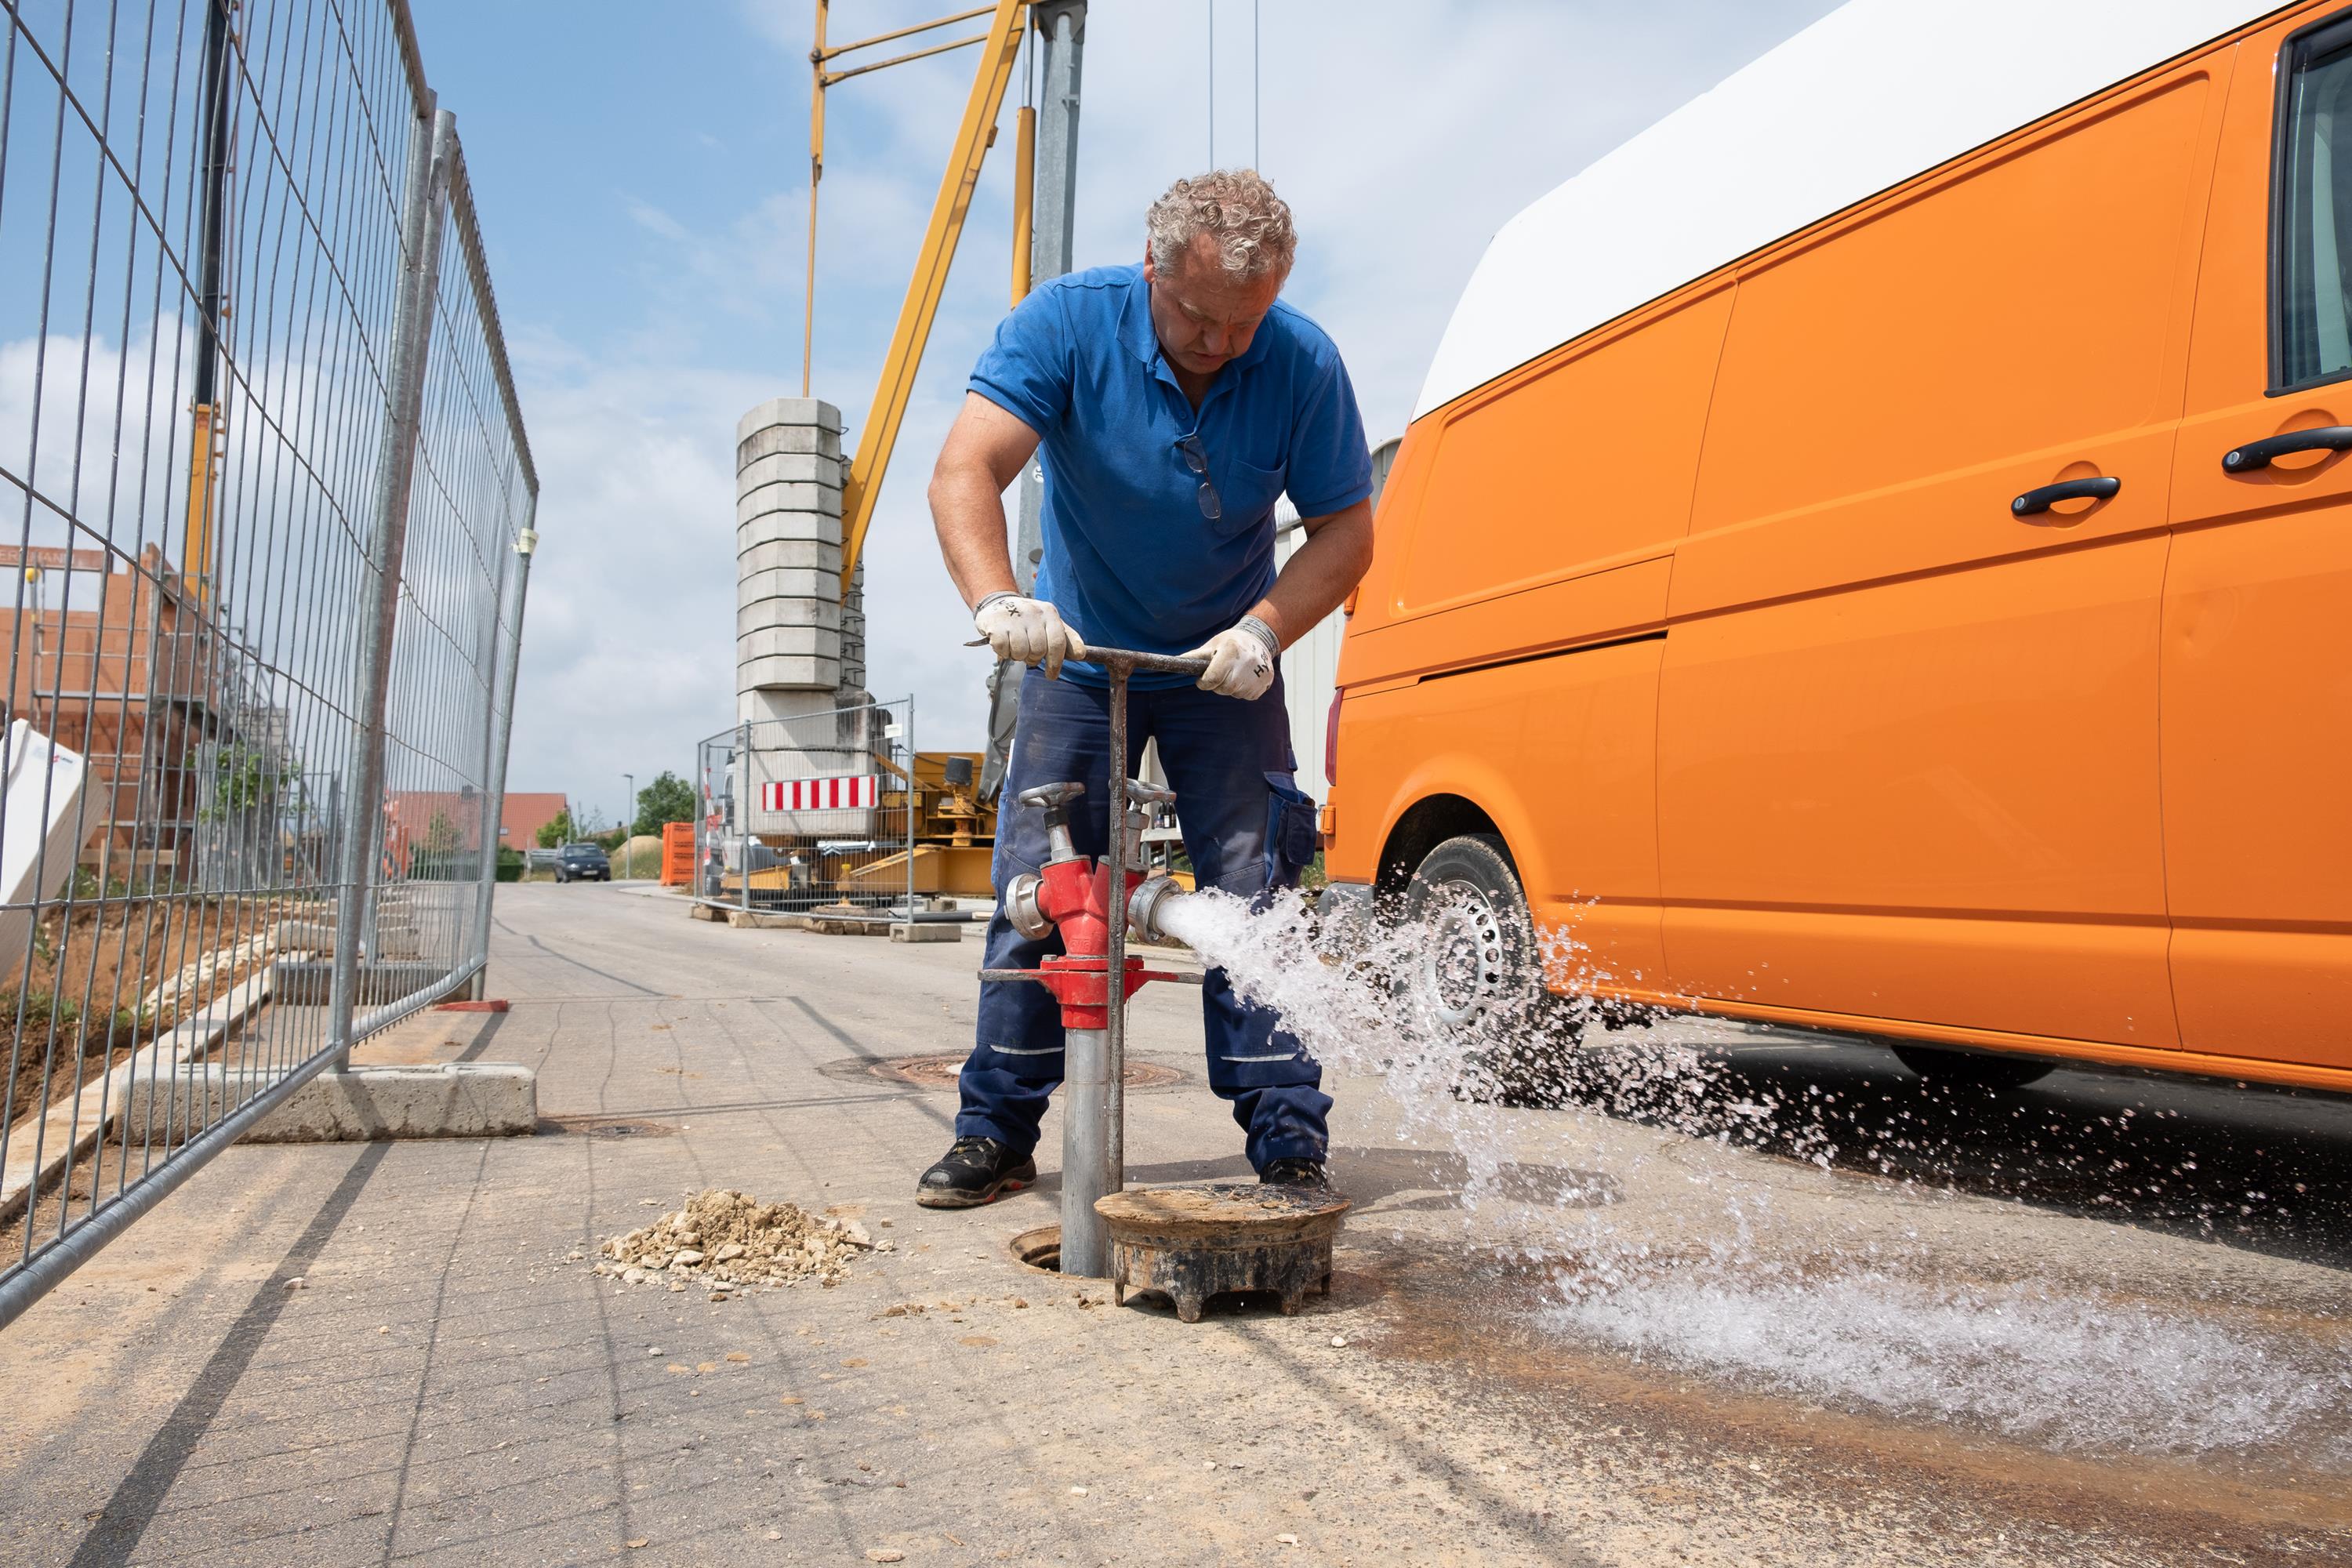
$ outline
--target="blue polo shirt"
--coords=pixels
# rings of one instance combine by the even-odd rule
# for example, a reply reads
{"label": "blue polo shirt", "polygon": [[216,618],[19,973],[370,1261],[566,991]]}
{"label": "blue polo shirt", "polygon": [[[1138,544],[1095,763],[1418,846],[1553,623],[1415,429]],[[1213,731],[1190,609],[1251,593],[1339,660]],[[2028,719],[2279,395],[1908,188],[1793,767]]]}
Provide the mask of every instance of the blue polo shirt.
{"label": "blue polo shirt", "polygon": [[[1033,594],[1050,602],[1089,645],[1183,654],[1239,621],[1275,582],[1275,502],[1286,490],[1302,517],[1329,515],[1371,494],[1370,460],[1355,395],[1335,344],[1309,317],[1277,300],[1243,355],[1223,366],[1195,411],[1161,353],[1140,263],[1071,273],[1040,285],[1003,320],[971,375],[970,388],[1018,417],[1041,437],[1043,552]],[[1193,435],[1204,450],[1222,515],[1204,518],[1195,475],[1178,442]],[[1100,666],[1069,663],[1064,671],[1090,685],[1108,681]],[[1184,677],[1137,674],[1136,686],[1181,686]]]}

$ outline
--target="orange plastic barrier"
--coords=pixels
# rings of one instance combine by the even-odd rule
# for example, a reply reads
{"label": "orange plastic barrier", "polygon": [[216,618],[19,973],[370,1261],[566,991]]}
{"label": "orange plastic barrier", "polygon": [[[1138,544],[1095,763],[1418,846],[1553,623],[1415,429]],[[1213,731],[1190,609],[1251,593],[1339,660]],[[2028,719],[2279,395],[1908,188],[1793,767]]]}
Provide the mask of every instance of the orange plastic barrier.
{"label": "orange plastic barrier", "polygon": [[666,824],[662,832],[663,848],[660,880],[664,886],[681,886],[692,881],[695,837],[693,824],[688,821]]}

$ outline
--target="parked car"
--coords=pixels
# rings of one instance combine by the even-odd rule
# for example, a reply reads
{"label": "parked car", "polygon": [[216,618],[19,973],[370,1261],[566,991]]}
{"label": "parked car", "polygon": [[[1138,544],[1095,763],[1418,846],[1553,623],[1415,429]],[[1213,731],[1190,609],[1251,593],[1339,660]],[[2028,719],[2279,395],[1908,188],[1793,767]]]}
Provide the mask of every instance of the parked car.
{"label": "parked car", "polygon": [[2352,1090],[2352,11],[2337,4],[2052,1],[2034,40],[1982,26],[1961,0],[1862,0],[1787,43],[1542,199],[1498,233],[1455,311],[1381,502],[1375,557],[1347,627],[1333,710],[1327,864],[1341,906],[1412,881],[1484,960],[1429,977],[1464,1012],[1545,984],[1529,925],[1565,928],[1585,949],[1567,984],[1613,1000],[1886,1037],[1923,1076],[2021,1083],[2062,1058]]}
{"label": "parked car", "polygon": [[611,867],[605,850],[592,843],[571,843],[562,847],[558,853],[556,864],[556,880],[561,883],[582,879],[611,880]]}

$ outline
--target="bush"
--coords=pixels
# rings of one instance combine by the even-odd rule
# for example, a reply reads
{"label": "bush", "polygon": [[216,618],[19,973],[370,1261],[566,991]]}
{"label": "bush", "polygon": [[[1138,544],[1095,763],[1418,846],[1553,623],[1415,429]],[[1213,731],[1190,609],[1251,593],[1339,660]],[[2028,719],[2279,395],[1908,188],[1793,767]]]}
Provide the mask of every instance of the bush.
{"label": "bush", "polygon": [[519,850],[502,847],[499,852],[495,878],[498,882],[516,882],[521,880],[526,857]]}

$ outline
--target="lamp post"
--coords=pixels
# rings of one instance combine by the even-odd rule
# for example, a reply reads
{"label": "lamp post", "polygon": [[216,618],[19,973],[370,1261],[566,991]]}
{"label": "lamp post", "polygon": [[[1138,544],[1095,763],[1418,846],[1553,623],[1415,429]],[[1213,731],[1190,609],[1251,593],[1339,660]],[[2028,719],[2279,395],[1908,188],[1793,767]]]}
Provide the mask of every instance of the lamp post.
{"label": "lamp post", "polygon": [[623,829],[628,858],[626,875],[633,879],[635,875],[634,856],[634,826],[636,799],[633,773],[625,772],[623,776],[628,787],[623,820]]}

